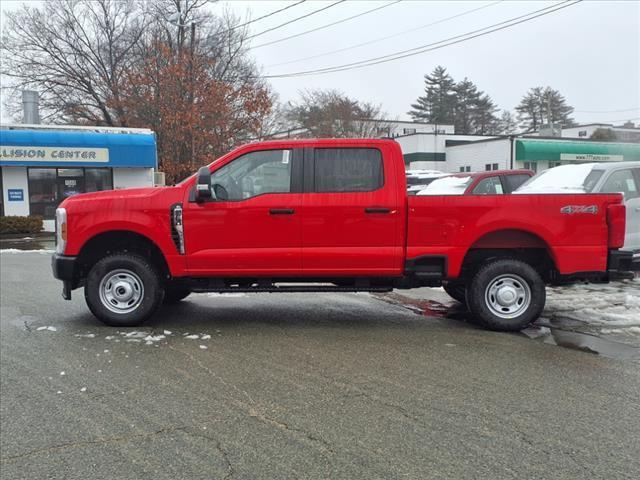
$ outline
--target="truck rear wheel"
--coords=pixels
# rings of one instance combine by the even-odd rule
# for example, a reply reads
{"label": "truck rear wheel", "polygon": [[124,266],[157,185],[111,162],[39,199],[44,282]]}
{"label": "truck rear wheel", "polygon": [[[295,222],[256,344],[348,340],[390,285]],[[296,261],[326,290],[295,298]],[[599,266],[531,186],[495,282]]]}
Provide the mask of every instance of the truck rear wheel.
{"label": "truck rear wheel", "polygon": [[162,302],[164,292],[158,274],[152,265],[143,257],[133,254],[115,254],[103,258],[94,265],[87,276],[85,287],[85,300],[92,313],[105,324],[113,326],[134,326],[138,325],[151,316]]}
{"label": "truck rear wheel", "polygon": [[457,301],[461,303],[466,304],[466,285],[462,283],[456,282],[447,282],[443,284],[443,288],[447,294]]}
{"label": "truck rear wheel", "polygon": [[513,259],[504,259],[491,262],[481,267],[473,277],[469,285],[466,298],[468,307],[473,316],[486,328],[499,331],[519,331],[537,319],[542,312],[545,304],[546,294],[545,285],[537,271],[527,263]]}

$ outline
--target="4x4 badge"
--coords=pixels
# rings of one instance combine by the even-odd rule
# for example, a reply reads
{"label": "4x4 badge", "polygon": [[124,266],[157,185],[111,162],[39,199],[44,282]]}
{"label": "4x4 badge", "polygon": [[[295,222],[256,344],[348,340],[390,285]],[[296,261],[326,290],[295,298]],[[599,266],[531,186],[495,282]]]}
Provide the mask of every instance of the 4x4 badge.
{"label": "4x4 badge", "polygon": [[560,212],[563,214],[575,214],[579,213],[586,214],[598,214],[598,207],[595,205],[568,205],[561,207]]}

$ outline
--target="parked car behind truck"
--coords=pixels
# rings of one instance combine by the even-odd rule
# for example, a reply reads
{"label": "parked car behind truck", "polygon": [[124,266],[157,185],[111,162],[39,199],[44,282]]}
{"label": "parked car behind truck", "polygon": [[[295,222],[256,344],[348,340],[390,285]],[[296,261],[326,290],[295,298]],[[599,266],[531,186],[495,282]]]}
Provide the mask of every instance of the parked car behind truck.
{"label": "parked car behind truck", "polygon": [[403,154],[394,140],[328,139],[261,142],[237,148],[174,187],[124,190],[77,195],[64,201],[57,212],[57,246],[53,261],[53,274],[63,281],[63,296],[69,300],[72,290],[82,286],[89,309],[106,324],[117,326],[134,326],[149,318],[163,302],[176,302],[193,292],[382,291],[439,285],[453,281],[464,287],[464,298],[473,316],[489,329],[519,330],[540,316],[545,303],[545,284],[586,278],[606,282],[613,272],[626,269],[631,254],[620,252],[625,233],[625,211],[621,194],[539,195],[463,195],[407,196]]}
{"label": "parked car behind truck", "polygon": [[445,194],[476,195],[494,195],[509,194],[514,191],[534,175],[534,171],[523,169],[515,170],[498,170],[477,172],[461,173],[454,174],[436,179],[415,193],[417,195],[441,195]]}

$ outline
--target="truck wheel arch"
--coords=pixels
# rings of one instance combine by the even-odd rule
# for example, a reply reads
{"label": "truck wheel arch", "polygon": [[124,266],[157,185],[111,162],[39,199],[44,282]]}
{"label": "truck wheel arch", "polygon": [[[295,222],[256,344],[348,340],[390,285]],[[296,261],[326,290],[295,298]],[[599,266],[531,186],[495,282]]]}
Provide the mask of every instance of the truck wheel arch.
{"label": "truck wheel arch", "polygon": [[556,270],[556,261],[554,253],[548,242],[538,234],[523,229],[501,229],[483,233],[471,244],[462,261],[462,273],[469,272],[488,259],[502,257],[519,258],[537,268],[545,278],[549,275],[545,271]]}
{"label": "truck wheel arch", "polygon": [[155,242],[145,235],[129,230],[114,230],[96,234],[84,243],[77,256],[79,268],[77,273],[79,281],[85,278],[92,266],[101,259],[110,254],[116,252],[134,252],[143,255],[153,263],[165,279],[170,275],[170,270],[163,251]]}

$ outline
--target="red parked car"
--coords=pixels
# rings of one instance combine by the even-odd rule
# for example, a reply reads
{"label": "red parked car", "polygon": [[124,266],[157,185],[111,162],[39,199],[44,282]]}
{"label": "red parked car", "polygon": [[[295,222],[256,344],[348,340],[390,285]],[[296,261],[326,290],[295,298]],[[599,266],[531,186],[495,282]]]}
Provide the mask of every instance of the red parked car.
{"label": "red parked car", "polygon": [[326,139],[261,142],[243,146],[200,169],[198,173],[173,187],[107,191],[77,195],[65,200],[56,211],[57,251],[52,260],[54,275],[63,281],[63,297],[70,299],[72,290],[83,286],[87,306],[101,321],[114,326],[134,326],[150,317],[163,302],[176,302],[193,292],[386,291],[444,284],[453,297],[465,301],[472,315],[490,329],[517,331],[539,317],[545,303],[545,284],[585,279],[606,282],[615,271],[627,270],[632,254],[620,251],[625,236],[625,208],[620,194],[466,195],[407,196],[403,154],[394,140]]}
{"label": "red parked car", "polygon": [[530,170],[520,169],[518,170],[497,170],[477,172],[461,173],[454,174],[436,179],[422,189],[417,192],[416,195],[452,195],[456,194],[473,195],[483,195],[510,194],[535,174]]}

